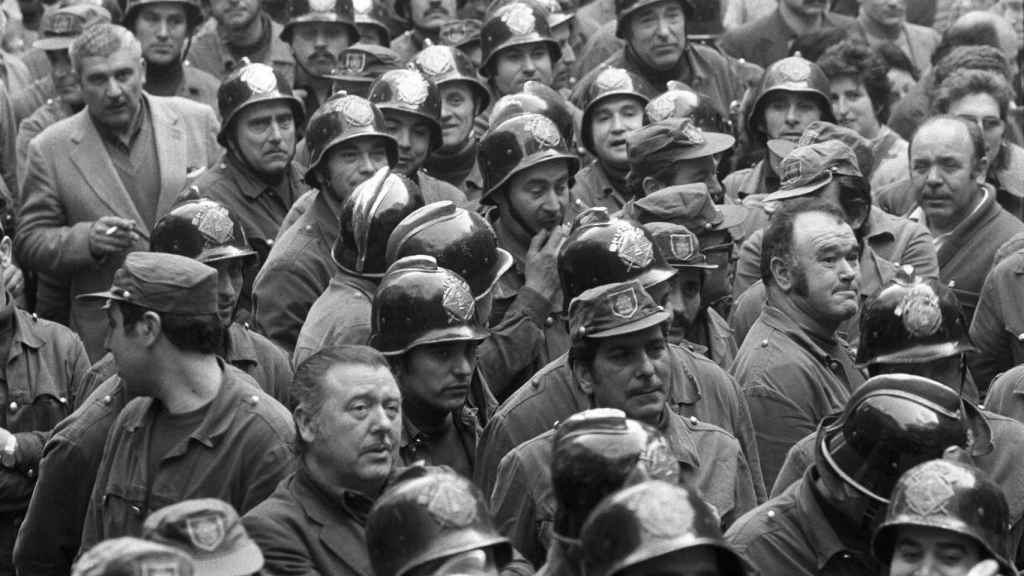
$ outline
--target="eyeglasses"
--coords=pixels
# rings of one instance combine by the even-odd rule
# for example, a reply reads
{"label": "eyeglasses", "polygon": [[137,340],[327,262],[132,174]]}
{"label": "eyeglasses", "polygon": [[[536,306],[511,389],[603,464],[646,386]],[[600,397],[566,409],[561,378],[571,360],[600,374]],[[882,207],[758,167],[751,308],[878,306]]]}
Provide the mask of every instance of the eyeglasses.
{"label": "eyeglasses", "polygon": [[962,119],[976,124],[984,131],[988,131],[995,130],[1003,126],[1003,119],[993,116],[976,117],[976,116],[965,114],[959,114],[958,117]]}

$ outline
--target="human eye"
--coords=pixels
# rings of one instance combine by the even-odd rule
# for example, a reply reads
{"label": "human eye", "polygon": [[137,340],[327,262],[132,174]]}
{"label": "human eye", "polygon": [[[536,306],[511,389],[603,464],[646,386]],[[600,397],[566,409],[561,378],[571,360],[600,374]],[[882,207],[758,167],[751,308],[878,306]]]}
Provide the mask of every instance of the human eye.
{"label": "human eye", "polygon": [[369,414],[370,406],[366,400],[356,400],[349,404],[348,410],[356,419],[364,419]]}

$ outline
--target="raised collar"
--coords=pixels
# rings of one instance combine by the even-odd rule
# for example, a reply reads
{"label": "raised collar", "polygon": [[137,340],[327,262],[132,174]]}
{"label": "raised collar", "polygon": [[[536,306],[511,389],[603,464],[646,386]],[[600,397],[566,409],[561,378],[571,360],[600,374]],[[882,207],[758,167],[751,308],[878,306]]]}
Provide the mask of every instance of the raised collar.
{"label": "raised collar", "polygon": [[289,205],[297,198],[298,194],[294,193],[294,184],[300,181],[298,169],[295,164],[291,162],[279,184],[275,185],[269,184],[237,158],[233,152],[225,152],[222,162],[224,168],[232,174],[233,178],[244,196],[251,200],[254,200],[265,193],[274,194],[280,197],[282,201]]}
{"label": "raised collar", "polygon": [[870,240],[878,238],[887,237],[895,242],[899,232],[898,222],[897,217],[890,215],[886,213],[875,205],[872,205],[868,217],[868,233],[866,237]]}
{"label": "raised collar", "polygon": [[[831,368],[838,362],[831,352],[822,347],[818,340],[810,336],[807,331],[802,328],[775,306],[767,303],[760,316],[761,321],[770,328],[780,331],[786,336],[817,359],[824,365]],[[833,342],[837,348],[843,344],[837,337]]]}
{"label": "raised collar", "polygon": [[224,359],[230,364],[236,366],[241,363],[257,364],[259,360],[253,341],[252,336],[245,327],[237,322],[233,322],[228,328],[227,333],[226,344],[224,352]]}
{"label": "raised collar", "polygon": [[677,461],[689,467],[694,471],[699,470],[701,463],[696,443],[693,438],[691,430],[683,420],[683,417],[671,410],[666,406],[664,410],[664,420],[660,430],[665,437],[670,448]]}

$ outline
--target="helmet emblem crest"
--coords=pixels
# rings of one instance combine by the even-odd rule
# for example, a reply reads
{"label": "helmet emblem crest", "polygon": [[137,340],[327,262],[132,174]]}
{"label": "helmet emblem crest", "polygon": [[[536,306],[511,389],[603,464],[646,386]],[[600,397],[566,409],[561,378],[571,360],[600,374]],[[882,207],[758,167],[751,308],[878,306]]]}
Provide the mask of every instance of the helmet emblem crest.
{"label": "helmet emblem crest", "polygon": [[452,274],[447,276],[443,284],[442,305],[447,315],[450,324],[463,323],[469,321],[475,312],[474,302],[468,285],[461,279]]}
{"label": "helmet emblem crest", "polygon": [[530,7],[522,3],[516,3],[511,5],[507,11],[500,18],[512,32],[517,35],[524,35],[529,34],[535,31],[536,21],[534,14]]}
{"label": "helmet emblem crest", "polygon": [[337,110],[341,112],[345,117],[349,125],[353,127],[366,127],[372,125],[374,118],[373,110],[368,102],[358,97],[346,97],[337,101]]}
{"label": "helmet emblem crest", "polygon": [[617,224],[617,229],[608,249],[617,253],[619,258],[629,269],[647,267],[653,260],[653,248],[651,243],[639,228],[624,222]]}
{"label": "helmet emblem crest", "polygon": [[355,12],[359,14],[369,14],[372,10],[372,0],[353,0],[353,7]]}
{"label": "helmet emblem crest", "polygon": [[909,485],[905,493],[906,505],[914,514],[925,517],[947,512],[944,505],[956,494],[951,485],[951,479],[928,470],[919,470],[913,478],[907,480]]}
{"label": "helmet emblem crest", "polygon": [[443,527],[461,528],[469,525],[477,519],[477,504],[470,494],[451,481],[439,481],[434,484],[431,489],[417,496],[417,502],[425,507],[436,523]]}
{"label": "helmet emblem crest", "polygon": [[451,70],[454,66],[450,53],[445,48],[438,46],[432,46],[424,49],[415,60],[419,66],[424,72],[432,77],[438,76]]}
{"label": "helmet emblem crest", "polygon": [[553,122],[547,117],[538,115],[527,122],[525,129],[538,143],[547,148],[553,148],[559,146],[562,140],[557,128]]}
{"label": "helmet emblem crest", "polygon": [[337,0],[309,0],[309,4],[311,11],[320,12],[333,12],[336,6]]}
{"label": "helmet emblem crest", "polygon": [[902,322],[908,333],[915,337],[920,338],[931,336],[935,334],[941,326],[942,314],[937,295],[931,287],[926,284],[917,284],[908,290],[894,312],[902,318]]}
{"label": "helmet emblem crest", "polygon": [[594,81],[599,93],[608,92],[614,90],[627,90],[631,91],[635,90],[632,80],[629,75],[623,68],[611,67],[601,72]]}
{"label": "helmet emblem crest", "polygon": [[682,261],[686,261],[693,257],[695,251],[695,236],[692,234],[670,234],[669,239],[669,246],[672,253],[675,258]]}
{"label": "helmet emblem crest", "polygon": [[255,63],[248,66],[240,73],[240,80],[246,84],[254,93],[263,94],[272,92],[277,89],[277,79],[272,68],[270,66],[260,63]]}
{"label": "helmet emblem crest", "polygon": [[650,101],[646,109],[647,114],[652,122],[658,122],[671,118],[676,109],[674,97],[672,93],[667,93],[661,95]]}
{"label": "helmet emblem crest", "polygon": [[782,81],[789,82],[805,82],[810,78],[812,69],[809,61],[799,57],[790,57],[780,62],[776,69]]}
{"label": "helmet emblem crest", "polygon": [[685,120],[682,125],[682,134],[689,141],[691,145],[700,145],[705,143],[705,139],[701,130],[689,120]]}
{"label": "helmet emblem crest", "polygon": [[396,85],[396,94],[398,101],[404,104],[412,106],[419,106],[427,99],[429,88],[426,81],[417,73],[411,71],[408,73],[403,73],[398,79]]}
{"label": "helmet emblem crest", "polygon": [[225,244],[233,240],[233,228],[234,226],[227,209],[221,206],[212,204],[208,204],[204,209],[200,210],[193,219],[193,225],[205,236],[217,244]]}
{"label": "helmet emblem crest", "polygon": [[634,317],[639,309],[639,299],[633,287],[629,287],[619,291],[609,294],[607,297],[610,308],[613,314],[624,319],[630,319]]}
{"label": "helmet emblem crest", "polygon": [[688,514],[688,510],[680,505],[680,502],[667,499],[658,494],[652,494],[647,497],[632,500],[626,505],[640,521],[643,530],[655,538],[674,538],[685,534],[690,530]]}

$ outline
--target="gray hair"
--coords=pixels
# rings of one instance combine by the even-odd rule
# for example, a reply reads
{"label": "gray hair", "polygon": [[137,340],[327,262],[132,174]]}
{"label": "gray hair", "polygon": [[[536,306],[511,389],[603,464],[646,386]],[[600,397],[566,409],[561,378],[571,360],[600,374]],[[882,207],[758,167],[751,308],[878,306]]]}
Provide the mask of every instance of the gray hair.
{"label": "gray hair", "polygon": [[131,31],[121,26],[108,23],[100,23],[86,28],[81,35],[76,38],[69,49],[69,55],[72,66],[75,71],[81,71],[81,61],[89,57],[108,57],[122,49],[127,49],[141,59],[142,55],[141,44]]}

